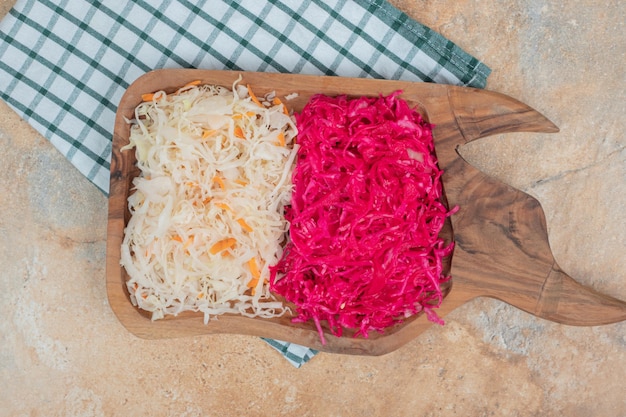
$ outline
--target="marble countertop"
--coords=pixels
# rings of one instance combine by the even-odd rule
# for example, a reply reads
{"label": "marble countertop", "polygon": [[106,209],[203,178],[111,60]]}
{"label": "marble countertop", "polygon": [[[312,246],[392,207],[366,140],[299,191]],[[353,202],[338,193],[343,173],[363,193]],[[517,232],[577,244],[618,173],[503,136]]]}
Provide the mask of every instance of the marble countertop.
{"label": "marble countertop", "polygon": [[[3,146],[0,167],[0,315],[0,416],[205,416],[209,415],[390,416],[626,416],[626,322],[596,327],[571,327],[542,320],[493,299],[477,299],[452,312],[443,327],[436,326],[396,351],[377,358],[320,353],[298,370],[258,337],[224,335],[149,341],[136,338],[122,327],[108,305],[105,288],[105,255],[107,199],[45,140],[0,101],[0,142]],[[479,58],[493,69],[486,88],[513,96],[540,111],[561,128],[559,134],[510,134],[493,136],[462,147],[459,152],[476,167],[538,198],[546,213],[551,247],[559,265],[571,276],[601,292],[626,300],[626,7],[621,1],[576,0],[571,2],[506,0],[498,1],[393,0],[393,4]],[[1,0],[0,15],[4,16],[15,1]]]}

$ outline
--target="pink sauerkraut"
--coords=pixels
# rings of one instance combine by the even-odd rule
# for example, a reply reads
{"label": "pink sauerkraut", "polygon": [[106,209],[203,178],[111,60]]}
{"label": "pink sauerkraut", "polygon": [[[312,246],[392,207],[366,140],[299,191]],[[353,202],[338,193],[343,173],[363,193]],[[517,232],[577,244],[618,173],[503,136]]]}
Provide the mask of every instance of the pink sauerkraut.
{"label": "pink sauerkraut", "polygon": [[314,321],[325,344],[321,322],[326,321],[332,334],[340,337],[345,329],[353,329],[355,336],[367,337],[370,331],[381,331],[413,315],[424,311],[432,322],[443,323],[434,312],[443,299],[441,284],[450,278],[443,273],[442,259],[451,253],[453,244],[446,244],[439,234],[449,213],[442,201],[441,171],[437,165],[431,126],[395,92],[388,96],[351,98],[315,95],[296,117],[299,149],[293,177],[291,204],[286,210],[286,217],[290,224],[289,241],[280,260],[270,271],[270,289],[298,306],[294,322]]}

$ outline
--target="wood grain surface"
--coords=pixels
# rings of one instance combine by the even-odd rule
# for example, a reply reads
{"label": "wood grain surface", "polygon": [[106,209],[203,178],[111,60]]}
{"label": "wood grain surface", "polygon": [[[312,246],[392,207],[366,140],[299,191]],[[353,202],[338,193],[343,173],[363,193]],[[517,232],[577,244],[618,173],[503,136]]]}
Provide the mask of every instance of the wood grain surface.
{"label": "wood grain surface", "polygon": [[369,338],[337,337],[325,332],[326,344],[322,345],[314,324],[293,324],[288,317],[273,319],[255,319],[231,315],[221,316],[205,325],[200,314],[187,313],[152,322],[146,313],[131,305],[125,285],[127,275],[119,263],[124,227],[129,217],[126,200],[131,188],[132,179],[138,174],[133,152],[120,153],[120,148],[128,143],[129,126],[124,119],[133,117],[134,108],[141,102],[141,94],[162,90],[170,92],[191,81],[230,86],[242,74],[244,83],[260,94],[275,91],[279,97],[298,92],[298,97],[286,103],[294,110],[299,111],[313,94],[377,95],[402,90],[402,98],[416,105],[429,122],[434,123],[434,139],[440,167],[444,170],[443,183],[448,205],[460,207],[444,232],[449,240],[453,236],[456,246],[451,261],[452,286],[437,313],[442,317],[475,297],[493,297],[542,318],[569,325],[597,325],[626,320],[626,303],[583,286],[567,275],[557,264],[550,249],[544,212],[536,199],[479,171],[463,160],[457,151],[463,144],[494,134],[513,132],[558,132],[558,128],[535,110],[510,97],[490,91],[426,83],[300,75],[179,69],[153,71],[142,76],[130,86],[119,104],[114,130],[108,220],[106,287],[110,306],[122,324],[138,337],[153,339],[222,333],[253,335],[293,342],[323,351],[348,354],[379,355],[393,351],[417,336],[432,325],[424,315],[416,316],[382,334],[371,333]]}

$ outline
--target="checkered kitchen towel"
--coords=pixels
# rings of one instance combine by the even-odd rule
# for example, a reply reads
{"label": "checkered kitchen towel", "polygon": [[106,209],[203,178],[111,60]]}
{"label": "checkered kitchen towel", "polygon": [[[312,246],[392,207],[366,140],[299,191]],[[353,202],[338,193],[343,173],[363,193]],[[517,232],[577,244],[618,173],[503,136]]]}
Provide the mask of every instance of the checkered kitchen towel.
{"label": "checkered kitchen towel", "polygon": [[[172,0],[158,1],[136,0],[19,0],[0,23],[0,97],[47,139],[104,193],[108,191],[112,132],[117,104],[128,86],[142,74],[157,68],[196,68],[335,75],[349,77],[366,77],[443,83],[483,88],[490,71],[484,64],[467,54],[453,43],[415,21],[383,0],[246,0],[240,1]],[[297,366],[308,360],[315,352],[276,342],[272,344]]]}

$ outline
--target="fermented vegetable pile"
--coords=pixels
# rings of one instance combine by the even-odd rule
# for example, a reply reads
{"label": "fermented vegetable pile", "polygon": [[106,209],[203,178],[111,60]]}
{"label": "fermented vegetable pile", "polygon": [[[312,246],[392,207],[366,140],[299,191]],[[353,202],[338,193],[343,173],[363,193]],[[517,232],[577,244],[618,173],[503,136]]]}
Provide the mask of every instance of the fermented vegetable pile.
{"label": "fermented vegetable pile", "polygon": [[452,251],[452,244],[447,244],[438,236],[449,213],[441,201],[441,172],[437,167],[431,126],[396,93],[387,96],[358,98],[314,96],[296,117],[299,149],[293,176],[293,195],[285,216],[290,223],[290,240],[280,261],[271,270],[270,289],[297,305],[297,322],[314,321],[325,344],[321,322],[326,321],[333,335],[341,336],[344,328],[356,330],[354,334],[366,337],[370,331],[381,331],[414,314],[425,312],[432,321],[441,322],[434,312],[443,298],[441,284],[450,278],[443,274],[442,259]]}
{"label": "fermented vegetable pile", "polygon": [[290,203],[292,169],[297,147],[292,144],[297,133],[292,119],[279,99],[268,96],[259,99],[237,80],[230,89],[193,82],[170,94],[161,91],[145,95],[144,102],[136,108],[130,131],[130,144],[121,150],[134,148],[141,174],[133,180],[134,191],[128,199],[131,217],[125,230],[121,261],[129,276],[127,287],[133,304],[152,313],[153,320],[187,311],[204,312],[205,323],[213,316],[228,312],[249,316],[272,317],[285,313],[284,303],[275,300],[268,290],[269,265],[277,263],[281,256],[288,226],[283,214],[284,206]]}

